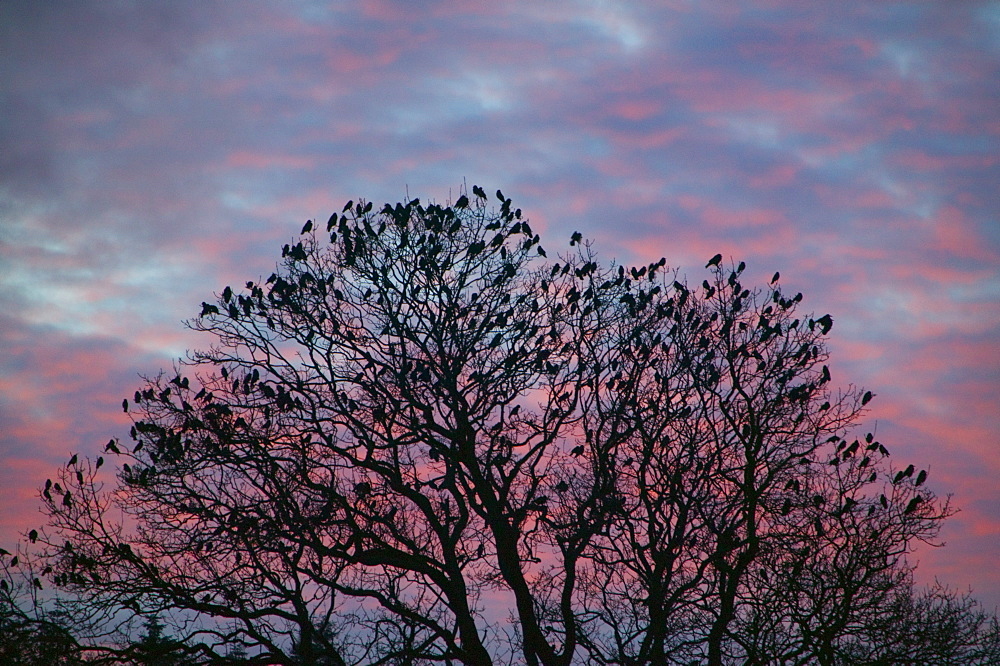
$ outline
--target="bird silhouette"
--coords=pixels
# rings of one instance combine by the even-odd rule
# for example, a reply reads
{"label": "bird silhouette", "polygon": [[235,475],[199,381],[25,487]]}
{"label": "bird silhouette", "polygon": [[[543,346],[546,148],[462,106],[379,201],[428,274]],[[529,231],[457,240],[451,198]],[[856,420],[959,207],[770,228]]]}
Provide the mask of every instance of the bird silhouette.
{"label": "bird silhouette", "polygon": [[866,391],[862,398],[861,404],[863,406],[869,403],[873,397],[873,395],[871,391]]}
{"label": "bird silhouette", "polygon": [[571,454],[575,456],[579,456],[583,454],[584,452],[584,446],[582,445],[578,445],[571,450]]}
{"label": "bird silhouette", "polygon": [[313,227],[313,223],[312,220],[307,220],[304,225],[301,231],[301,235],[307,233],[311,231]]}
{"label": "bird silhouette", "polygon": [[927,477],[927,471],[922,469],[919,473],[915,482],[915,485],[918,486],[922,485],[925,481]]}
{"label": "bird silhouette", "polygon": [[721,253],[718,253],[711,258],[705,267],[707,268],[717,266],[721,263],[723,257]]}
{"label": "bird silhouette", "polygon": [[780,273],[776,271],[773,275],[769,284],[773,284],[772,285],[778,281],[780,277]]}

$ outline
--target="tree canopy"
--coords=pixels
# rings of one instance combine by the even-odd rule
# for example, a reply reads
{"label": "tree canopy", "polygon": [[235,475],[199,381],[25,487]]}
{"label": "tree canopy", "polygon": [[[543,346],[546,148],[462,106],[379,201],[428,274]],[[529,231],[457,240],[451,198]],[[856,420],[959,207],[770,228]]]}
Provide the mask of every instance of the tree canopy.
{"label": "tree canopy", "polygon": [[[103,458],[74,458],[41,493],[50,524],[31,536],[35,559],[80,627],[76,637],[96,659],[136,660],[139,648],[120,637],[146,621],[145,649],[168,647],[179,663],[339,664],[786,664],[907,663],[919,651],[922,663],[985,663],[996,656],[997,625],[972,602],[946,590],[914,591],[909,553],[917,542],[933,540],[951,508],[926,486],[927,471],[893,465],[887,448],[871,434],[854,433],[873,393],[852,385],[834,388],[825,343],[834,318],[801,312],[802,295],[784,292],[778,274],[764,287],[744,286],[744,267],[713,256],[699,284],[660,261],[635,267],[604,263],[578,233],[561,254],[547,253],[522,213],[498,190],[494,205],[480,187],[450,205],[349,203],[325,224],[309,220],[269,277],[222,289],[188,324],[213,342],[146,383],[122,404],[133,420],[130,442],[111,440],[102,454],[118,461],[114,484],[101,484]],[[956,624],[947,649],[930,629],[944,617]]]}

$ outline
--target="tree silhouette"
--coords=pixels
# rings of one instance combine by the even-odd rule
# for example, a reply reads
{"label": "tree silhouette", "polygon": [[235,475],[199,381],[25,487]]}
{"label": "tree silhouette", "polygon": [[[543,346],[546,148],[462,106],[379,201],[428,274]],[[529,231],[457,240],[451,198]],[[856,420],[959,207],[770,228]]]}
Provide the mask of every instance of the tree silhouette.
{"label": "tree silhouette", "polygon": [[500,191],[493,209],[481,187],[450,205],[349,203],[324,226],[309,220],[270,278],[225,289],[188,324],[215,341],[165,374],[150,378],[123,406],[132,417],[131,443],[109,441],[105,453],[120,460],[116,486],[104,491],[90,459],[74,460],[42,494],[51,524],[36,537],[56,587],[73,594],[79,609],[108,618],[142,612],[175,619],[170,633],[203,663],[245,660],[271,664],[682,664],[847,663],[888,636],[874,630],[890,606],[919,627],[935,617],[928,607],[914,606],[909,552],[915,542],[933,539],[949,510],[910,468],[896,471],[880,441],[851,435],[873,394],[856,387],[832,389],[825,339],[834,320],[798,312],[802,294],[785,294],[777,276],[763,289],[744,287],[743,269],[713,257],[701,286],[690,285],[661,261],[638,267],[604,265],[578,233],[561,256],[549,260],[528,222]]}

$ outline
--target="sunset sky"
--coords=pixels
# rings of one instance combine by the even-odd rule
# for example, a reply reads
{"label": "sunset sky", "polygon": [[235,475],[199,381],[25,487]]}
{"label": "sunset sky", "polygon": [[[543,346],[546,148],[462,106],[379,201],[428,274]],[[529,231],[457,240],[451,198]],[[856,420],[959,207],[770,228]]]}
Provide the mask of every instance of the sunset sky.
{"label": "sunset sky", "polygon": [[225,286],[266,277],[307,218],[326,218],[349,199],[454,201],[465,182],[501,190],[522,208],[552,256],[577,230],[593,240],[601,257],[634,264],[661,258],[699,284],[708,258],[718,252],[749,265],[750,282],[762,284],[778,269],[787,290],[805,293],[805,308],[832,316],[833,383],[862,385],[878,394],[857,434],[874,429],[900,468],[911,462],[930,470],[930,486],[960,510],[941,533],[946,548],[919,550],[919,579],[972,590],[991,609],[1000,604],[1000,107],[1000,2],[803,2],[799,0],[677,0],[288,2],[183,2],[4,0],[0,4],[0,545],[10,549],[20,533],[40,524],[38,489],[74,453],[96,457],[111,436],[128,437],[120,400],[181,355],[212,342],[183,328]]}

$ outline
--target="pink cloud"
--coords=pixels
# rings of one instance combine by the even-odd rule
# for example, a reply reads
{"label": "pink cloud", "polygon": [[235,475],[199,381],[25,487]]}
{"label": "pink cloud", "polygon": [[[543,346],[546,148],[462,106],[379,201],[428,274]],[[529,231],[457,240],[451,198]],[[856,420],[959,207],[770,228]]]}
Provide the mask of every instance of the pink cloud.
{"label": "pink cloud", "polygon": [[285,154],[286,155],[256,152],[244,150],[240,150],[230,154],[226,160],[227,166],[241,168],[268,169],[300,169],[315,168],[317,159],[295,155]]}
{"label": "pink cloud", "polygon": [[937,212],[934,219],[934,233],[928,249],[932,251],[945,251],[957,257],[979,260],[996,265],[1000,258],[996,251],[990,248],[979,233],[977,226],[971,222],[962,210],[954,206],[946,206]]}

